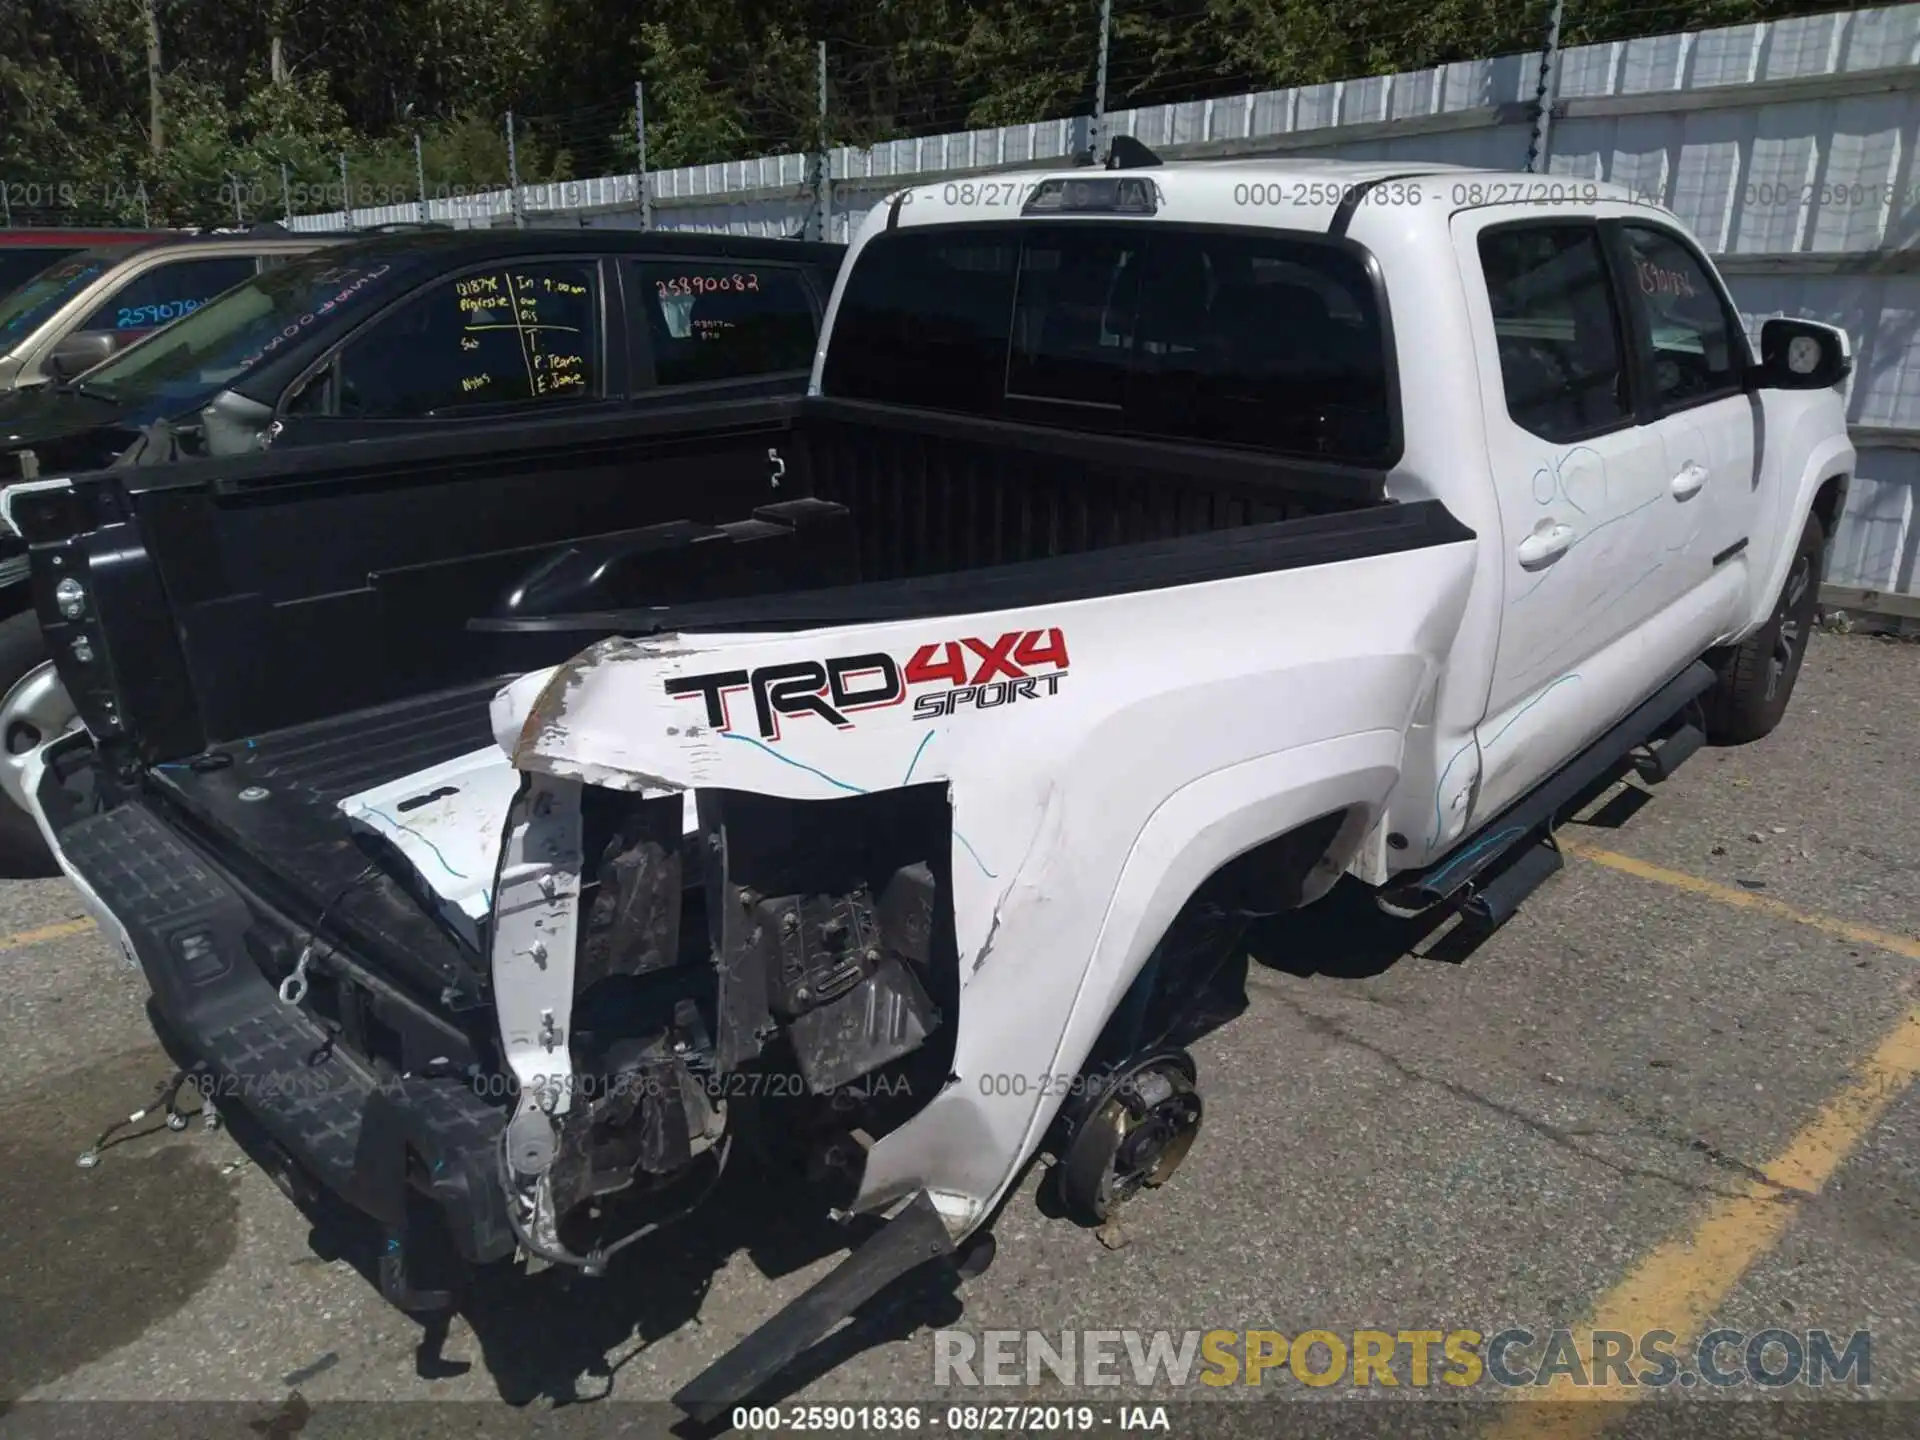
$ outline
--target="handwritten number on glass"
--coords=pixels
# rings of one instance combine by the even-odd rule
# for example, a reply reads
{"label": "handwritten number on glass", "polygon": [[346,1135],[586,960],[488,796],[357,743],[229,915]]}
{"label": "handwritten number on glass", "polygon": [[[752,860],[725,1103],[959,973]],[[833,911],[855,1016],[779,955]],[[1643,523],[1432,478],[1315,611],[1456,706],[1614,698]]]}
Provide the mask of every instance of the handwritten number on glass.
{"label": "handwritten number on glass", "polygon": [[761,287],[758,272],[733,272],[725,275],[687,275],[656,281],[657,293],[662,297],[724,293],[758,293]]}

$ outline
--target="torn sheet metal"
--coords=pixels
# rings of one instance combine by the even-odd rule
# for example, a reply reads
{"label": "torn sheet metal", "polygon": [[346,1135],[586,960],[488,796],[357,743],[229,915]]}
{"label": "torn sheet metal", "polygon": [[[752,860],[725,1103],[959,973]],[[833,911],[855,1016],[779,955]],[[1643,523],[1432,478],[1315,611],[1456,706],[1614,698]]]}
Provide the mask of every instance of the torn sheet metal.
{"label": "torn sheet metal", "polygon": [[921,1188],[957,1199],[968,1225],[987,1213],[1044,1135],[1060,1095],[995,1089],[995,1077],[1076,1074],[1101,1027],[1186,899],[1219,866],[1266,840],[1336,812],[1349,812],[1354,841],[1373,822],[1400,769],[1406,731],[1452,642],[1472,582],[1474,545],[1465,541],[1337,563],[990,613],[924,616],[769,635],[691,633],[598,643],[564,665],[528,677],[495,698],[494,732],[518,768],[544,779],[642,793],[737,791],[797,801],[830,801],[928,783],[944,786],[951,813],[950,891],[961,998],[951,1083],[866,1155],[860,1208]]}
{"label": "torn sheet metal", "polygon": [[[490,746],[341,799],[337,806],[353,823],[389,842],[412,869],[422,885],[439,900],[442,921],[466,942],[480,949],[479,929],[492,909],[492,892],[502,836],[521,778],[505,751]],[[690,834],[698,822],[691,792],[685,807],[685,828]]]}
{"label": "torn sheet metal", "polygon": [[429,891],[439,899],[442,919],[463,939],[478,949],[480,926],[490,912],[501,838],[521,778],[500,749],[488,747],[341,799],[337,806],[354,824],[383,838],[399,852]]}

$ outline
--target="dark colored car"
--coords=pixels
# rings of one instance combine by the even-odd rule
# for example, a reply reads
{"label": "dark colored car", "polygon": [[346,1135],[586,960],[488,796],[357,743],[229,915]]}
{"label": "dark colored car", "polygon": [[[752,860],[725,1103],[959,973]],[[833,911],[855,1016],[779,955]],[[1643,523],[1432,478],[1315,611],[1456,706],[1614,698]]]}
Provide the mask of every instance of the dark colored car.
{"label": "dark colored car", "polygon": [[[0,397],[0,484],[102,468],[342,443],[450,435],[486,422],[607,424],[655,408],[675,415],[709,405],[803,393],[843,246],[725,235],[575,229],[550,231],[416,231],[359,240],[266,269],[72,381]],[[45,649],[27,594],[25,546],[9,533],[0,546],[0,764],[67,724],[73,712],[63,689],[22,683],[44,671]],[[36,857],[40,839],[23,812],[0,800],[0,858]]]}
{"label": "dark colored car", "polygon": [[68,384],[0,400],[0,473],[26,474],[102,467],[119,460],[150,427],[163,426],[165,444],[140,454],[163,459],[243,453],[266,447],[388,437],[522,414],[604,414],[651,397],[769,393],[802,387],[842,247],[721,235],[569,230],[549,232],[412,232],[360,241],[267,269]]}

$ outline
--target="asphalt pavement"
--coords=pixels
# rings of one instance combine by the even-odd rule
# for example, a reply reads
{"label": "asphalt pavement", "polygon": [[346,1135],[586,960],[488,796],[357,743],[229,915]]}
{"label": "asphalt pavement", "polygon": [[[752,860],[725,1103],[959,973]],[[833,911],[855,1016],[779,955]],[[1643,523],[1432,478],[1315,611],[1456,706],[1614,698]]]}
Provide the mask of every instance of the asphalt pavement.
{"label": "asphalt pavement", "polygon": [[[1098,1233],[1049,1216],[1036,1171],[997,1221],[998,1259],[955,1293],[932,1283],[862,1316],[782,1404],[923,1404],[923,1428],[964,1428],[954,1403],[1094,1404],[1110,1429],[1118,1402],[1347,1401],[1375,1432],[1514,1433],[1513,1405],[1412,1407],[1544,1387],[1415,1385],[1401,1340],[1394,1386],[1271,1370],[1262,1385],[1068,1384],[1050,1373],[989,1391],[935,1373],[936,1331],[1209,1331],[1307,1333],[1433,1332],[1672,1331],[1681,1350],[1706,1331],[1869,1334],[1870,1372],[1812,1393],[1805,1384],[1641,1387],[1626,1403],[1583,1410],[1566,1433],[1661,1433],[1681,1405],[1750,1399],[1920,1401],[1920,816],[1920,644],[1820,633],[1784,727],[1760,745],[1702,752],[1662,786],[1625,785],[1566,831],[1568,867],[1479,945],[1386,921],[1347,893],[1251,937],[1244,1012],[1197,1043],[1207,1121],[1184,1168]],[[141,1106],[169,1070],[139,1007],[144,994],[62,880],[0,884],[0,1401],[230,1402],[239,1433],[291,1435],[338,1402],[469,1401],[486,1404],[354,1409],[351,1433],[471,1433],[484,1422],[588,1433],[664,1428],[664,1398],[832,1266],[837,1238],[798,1193],[741,1184],[596,1282],[555,1274],[490,1278],[439,1331],[386,1306],[368,1280],[361,1238],[303,1216],[223,1132],[138,1124],[91,1169],[75,1161],[102,1128]],[[62,1417],[151,1414],[18,1404],[0,1425],[55,1427]],[[1541,1345],[1513,1345],[1508,1372],[1538,1371]],[[1201,1423],[1176,1407],[1172,1432]],[[1324,1344],[1304,1371],[1332,1366]]]}

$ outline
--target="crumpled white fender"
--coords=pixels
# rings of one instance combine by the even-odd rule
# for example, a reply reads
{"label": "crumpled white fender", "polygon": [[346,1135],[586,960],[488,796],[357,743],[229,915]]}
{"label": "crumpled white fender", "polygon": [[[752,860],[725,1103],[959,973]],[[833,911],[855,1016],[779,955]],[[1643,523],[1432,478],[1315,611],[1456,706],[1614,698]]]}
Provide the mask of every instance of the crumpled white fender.
{"label": "crumpled white fender", "polygon": [[[1459,621],[1471,577],[1471,540],[1377,557],[1006,612],[889,621],[774,635],[685,634],[598,643],[568,663],[522,679],[495,700],[495,733],[519,769],[558,779],[651,793],[720,787],[809,800],[933,782],[946,785],[952,809],[952,895],[962,990],[953,1084],[870,1152],[861,1204],[875,1206],[924,1185],[959,1229],[981,1220],[1038,1144],[1072,1074],[1184,898],[1219,865],[1267,839],[1334,810],[1352,810],[1342,843],[1357,844],[1394,781],[1407,726],[1427,695]],[[1322,889],[1345,862],[1330,856]]]}

